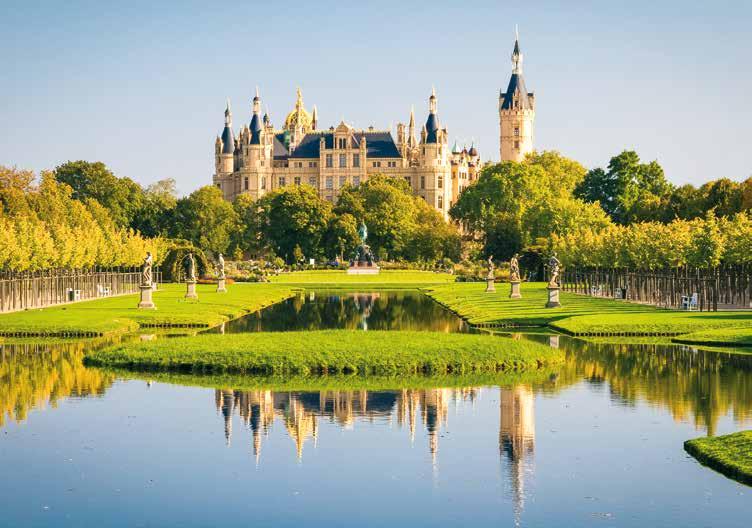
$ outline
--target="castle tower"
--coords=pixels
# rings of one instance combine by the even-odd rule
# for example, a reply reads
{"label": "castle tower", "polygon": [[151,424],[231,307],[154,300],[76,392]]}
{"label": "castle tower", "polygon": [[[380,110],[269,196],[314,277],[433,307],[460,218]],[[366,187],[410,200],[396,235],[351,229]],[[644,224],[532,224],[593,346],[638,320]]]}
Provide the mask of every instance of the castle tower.
{"label": "castle tower", "polygon": [[534,94],[527,92],[522,71],[523,55],[520,50],[518,37],[517,35],[512,55],[512,74],[506,92],[500,92],[499,99],[500,143],[500,161],[522,161],[527,154],[533,151],[535,108]]}
{"label": "castle tower", "polygon": [[440,212],[448,219],[448,211],[451,206],[452,195],[451,174],[451,165],[449,159],[448,136],[447,129],[441,127],[437,111],[437,98],[434,88],[429,98],[429,114],[421,132],[420,159],[418,175],[419,179],[419,191],[426,201]]}
{"label": "castle tower", "polygon": [[229,179],[234,171],[234,159],[235,141],[232,126],[232,117],[229,98],[228,100],[225,112],[225,122],[222,134],[218,136],[215,142],[215,167],[214,184],[222,190],[226,198],[228,198],[228,193],[231,192]]}

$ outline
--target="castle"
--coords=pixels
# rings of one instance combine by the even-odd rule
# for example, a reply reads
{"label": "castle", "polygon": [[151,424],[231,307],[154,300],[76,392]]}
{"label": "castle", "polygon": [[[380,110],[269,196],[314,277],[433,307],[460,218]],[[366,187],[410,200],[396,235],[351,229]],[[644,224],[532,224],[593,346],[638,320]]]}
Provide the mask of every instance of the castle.
{"label": "castle", "polygon": [[[422,197],[447,219],[449,209],[464,189],[476,180],[482,167],[481,158],[474,144],[470,148],[448,147],[448,131],[440,125],[437,109],[437,97],[434,89],[428,100],[428,115],[417,136],[414,110],[410,112],[408,124],[397,123],[395,140],[390,130],[356,129],[342,120],[337,126],[322,130],[318,126],[318,111],[314,105],[311,114],[305,109],[302,94],[298,88],[295,107],[286,117],[282,128],[275,128],[268,113],[261,114],[261,99],[257,88],[252,104],[252,117],[249,125],[243,127],[235,138],[229,101],[226,108],[224,131],[215,140],[215,171],[213,182],[222,192],[225,199],[231,201],[245,193],[256,199],[284,186],[306,184],[315,188],[323,199],[336,203],[340,191],[347,185],[357,186],[375,174],[405,179],[415,195]],[[517,38],[512,55],[513,71],[507,90],[499,95],[500,155],[502,160],[520,161],[533,149],[534,95],[527,92],[522,74],[522,56]]]}

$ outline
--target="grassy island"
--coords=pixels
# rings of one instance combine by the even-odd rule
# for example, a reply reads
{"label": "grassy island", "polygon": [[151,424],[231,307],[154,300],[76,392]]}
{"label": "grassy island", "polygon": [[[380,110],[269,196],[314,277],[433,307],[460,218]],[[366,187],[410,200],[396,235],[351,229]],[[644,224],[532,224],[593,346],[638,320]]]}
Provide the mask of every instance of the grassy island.
{"label": "grassy island", "polygon": [[0,335],[21,337],[34,336],[102,336],[136,330],[141,327],[211,327],[271,305],[291,296],[295,290],[287,286],[266,284],[237,283],[230,286],[227,293],[216,293],[216,285],[197,285],[199,298],[195,300],[184,299],[185,284],[163,284],[153,295],[157,310],[137,310],[138,294],[113,297],[47,308],[0,315]]}
{"label": "grassy island", "polygon": [[661,309],[641,304],[561,292],[562,308],[545,309],[547,297],[546,285],[542,283],[523,283],[522,288],[523,299],[508,299],[507,291],[508,285],[502,284],[497,285],[497,294],[484,293],[485,285],[477,283],[458,283],[427,287],[424,291],[435,300],[475,325],[483,326],[516,327],[545,326],[574,336],[678,336],[698,332],[707,332],[702,339],[702,344],[732,344],[737,346],[752,342],[752,312],[691,312]]}
{"label": "grassy island", "polygon": [[563,352],[536,343],[511,340],[489,335],[454,334],[413,331],[375,331],[325,330],[309,332],[279,332],[236,334],[205,334],[194,337],[121,344],[91,353],[85,360],[90,365],[144,371],[168,371],[198,374],[216,374],[227,373],[273,375],[348,374],[390,376],[397,375],[491,373],[538,368],[563,361]]}
{"label": "grassy island", "polygon": [[686,441],[684,445],[686,451],[696,458],[699,462],[731,478],[752,486],[752,430],[715,437],[704,437]]}

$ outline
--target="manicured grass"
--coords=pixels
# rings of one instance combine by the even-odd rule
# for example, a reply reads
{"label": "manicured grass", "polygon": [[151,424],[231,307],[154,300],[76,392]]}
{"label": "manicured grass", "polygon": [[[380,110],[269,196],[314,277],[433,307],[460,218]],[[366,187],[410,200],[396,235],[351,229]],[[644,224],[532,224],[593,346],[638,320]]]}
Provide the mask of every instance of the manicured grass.
{"label": "manicured grass", "polygon": [[282,332],[211,335],[122,344],[91,353],[86,359],[87,364],[136,370],[160,370],[211,374],[226,373],[271,375],[348,374],[392,376],[396,375],[488,373],[535,368],[564,361],[564,353],[533,342],[520,342],[488,335],[452,334],[434,332],[325,330],[310,332]]}
{"label": "manicured grass", "polygon": [[685,441],[684,446],[685,450],[693,456],[701,463],[731,478],[748,485],[752,485],[752,430],[716,437],[706,437]]}
{"label": "manicured grass", "polygon": [[141,327],[210,327],[281,301],[293,294],[293,289],[284,285],[237,283],[229,286],[227,293],[217,294],[215,285],[197,285],[198,300],[184,299],[186,285],[182,284],[163,284],[153,297],[157,310],[137,310],[138,294],[108,298],[48,308],[0,315],[0,335],[11,336],[52,336],[73,335],[77,336],[104,335],[135,330]]}
{"label": "manicured grass", "polygon": [[744,326],[746,327],[716,330],[699,331],[684,335],[674,339],[675,342],[687,344],[739,347],[752,347],[752,326]]}
{"label": "manicured grass", "polygon": [[553,329],[576,336],[601,336],[605,335],[626,336],[675,336],[703,330],[719,329],[718,336],[722,336],[721,328],[736,333],[741,326],[749,328],[752,323],[752,312],[693,312],[666,310],[639,304],[561,292],[561,308],[545,308],[547,292],[545,283],[522,283],[522,299],[508,299],[508,284],[497,285],[497,294],[484,293],[485,285],[476,283],[458,283],[449,285],[433,286],[426,289],[426,293],[439,302],[468,320],[471,324],[495,326],[548,326]]}
{"label": "manicured grass", "polygon": [[310,288],[342,288],[351,289],[360,287],[397,289],[402,288],[414,288],[436,284],[454,283],[455,276],[450,274],[427,271],[401,270],[381,270],[377,275],[348,275],[345,270],[314,270],[288,273],[270,277],[272,283],[298,285]]}

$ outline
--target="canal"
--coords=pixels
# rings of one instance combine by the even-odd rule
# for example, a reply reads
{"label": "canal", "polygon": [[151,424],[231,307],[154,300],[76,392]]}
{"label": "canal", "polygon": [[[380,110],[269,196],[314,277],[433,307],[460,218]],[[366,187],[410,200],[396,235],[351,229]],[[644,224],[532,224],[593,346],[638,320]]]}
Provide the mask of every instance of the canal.
{"label": "canal", "polygon": [[[591,343],[562,336],[518,332],[498,339],[533,339],[565,350],[565,364],[531,383],[465,387],[427,386],[378,391],[322,388],[314,391],[200,387],[128,378],[82,365],[84,352],[103,343],[88,341],[8,341],[0,346],[0,526],[101,526],[104,518],[109,526],[443,526],[748,526],[752,490],[703,467],[685,453],[681,444],[688,438],[749,428],[752,423],[752,356],[656,344]],[[332,328],[429,330],[447,332],[471,332],[464,322],[418,292],[316,292],[308,292],[260,312],[224,325],[224,333]]]}

